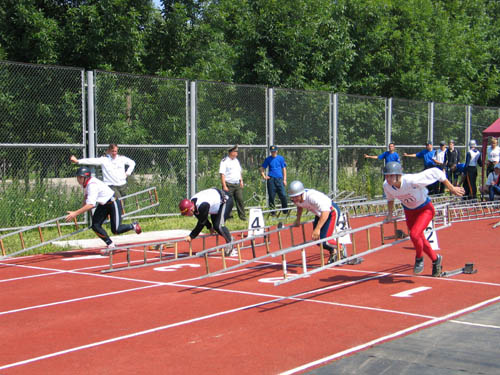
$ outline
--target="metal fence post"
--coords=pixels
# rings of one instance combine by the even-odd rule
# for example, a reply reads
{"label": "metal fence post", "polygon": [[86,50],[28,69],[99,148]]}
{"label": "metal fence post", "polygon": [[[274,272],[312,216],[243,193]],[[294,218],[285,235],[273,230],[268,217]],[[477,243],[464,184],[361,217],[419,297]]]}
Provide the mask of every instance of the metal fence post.
{"label": "metal fence post", "polygon": [[386,131],[385,137],[387,149],[389,145],[392,141],[392,98],[388,98],[387,100],[386,98],[386,109],[385,113]]}
{"label": "metal fence post", "polygon": [[88,106],[87,110],[88,124],[88,157],[94,158],[96,154],[96,149],[95,140],[97,139],[96,135],[95,126],[95,108],[94,85],[94,76],[93,71],[87,71],[87,90]]}
{"label": "metal fence post", "polygon": [[330,94],[330,108],[331,130],[331,156],[330,173],[332,174],[330,178],[331,189],[336,195],[337,191],[337,183],[338,161],[338,94]]}
{"label": "metal fence post", "polygon": [[434,102],[429,102],[428,105],[428,141],[429,139],[432,143],[433,141],[434,121]]}
{"label": "metal fence post", "polygon": [[196,192],[196,172],[197,168],[196,157],[197,134],[196,129],[197,129],[196,124],[197,120],[196,116],[197,112],[196,89],[196,82],[191,82],[190,85],[190,130],[189,145],[188,145],[190,152],[190,181],[188,185],[189,192],[189,196],[193,196]]}

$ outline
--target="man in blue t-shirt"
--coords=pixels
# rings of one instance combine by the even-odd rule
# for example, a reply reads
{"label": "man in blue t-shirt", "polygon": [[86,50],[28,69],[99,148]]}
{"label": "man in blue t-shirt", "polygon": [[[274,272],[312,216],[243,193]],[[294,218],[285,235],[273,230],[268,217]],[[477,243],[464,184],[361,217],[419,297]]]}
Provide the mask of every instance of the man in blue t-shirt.
{"label": "man in blue t-shirt", "polygon": [[[426,148],[417,153],[411,154],[404,153],[403,156],[408,157],[414,157],[423,159],[424,163],[424,170],[429,168],[438,167],[434,159],[436,159],[436,150],[433,149],[433,145],[432,141],[427,141]],[[430,195],[437,194],[439,193],[439,181],[436,182],[428,186],[427,186]]]}
{"label": "man in blue t-shirt", "polygon": [[401,163],[400,158],[397,152],[395,152],[395,145],[392,141],[389,145],[389,149],[381,154],[377,156],[364,154],[364,157],[367,158],[373,159],[384,160],[385,165],[389,162],[394,161],[400,163]]}
{"label": "man in blue t-shirt", "polygon": [[[271,155],[266,158],[260,168],[261,175],[266,180],[269,199],[269,207],[274,210],[275,208],[275,197],[277,192],[282,208],[287,209],[287,198],[284,185],[285,187],[287,183],[286,178],[286,163],[284,159],[281,155],[278,155],[278,147],[274,145],[270,146]],[[288,209],[283,212],[288,214]],[[268,167],[268,174],[265,173]]]}

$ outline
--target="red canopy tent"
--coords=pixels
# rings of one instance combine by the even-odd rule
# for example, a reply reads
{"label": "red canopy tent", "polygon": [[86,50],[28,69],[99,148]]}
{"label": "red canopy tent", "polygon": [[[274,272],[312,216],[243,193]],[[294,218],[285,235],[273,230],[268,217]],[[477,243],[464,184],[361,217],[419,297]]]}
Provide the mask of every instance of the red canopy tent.
{"label": "red canopy tent", "polygon": [[484,184],[485,175],[487,159],[486,154],[488,143],[488,138],[491,137],[500,137],[500,118],[498,118],[498,119],[482,132],[483,133],[482,150],[482,159],[483,163],[482,174],[482,181],[481,186],[485,185]]}

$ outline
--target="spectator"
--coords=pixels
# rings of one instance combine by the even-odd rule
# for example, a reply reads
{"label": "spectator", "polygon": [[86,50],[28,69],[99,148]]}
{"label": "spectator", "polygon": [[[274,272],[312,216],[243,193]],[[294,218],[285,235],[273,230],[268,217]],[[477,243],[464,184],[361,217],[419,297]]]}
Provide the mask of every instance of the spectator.
{"label": "spectator", "polygon": [[125,196],[127,191],[127,179],[132,173],[136,164],[132,159],[122,155],[118,155],[118,146],[115,144],[110,144],[106,152],[106,155],[98,158],[88,158],[78,159],[73,155],[71,156],[70,161],[77,164],[89,165],[102,167],[103,182],[111,188],[115,193],[115,197],[118,198]]}
{"label": "spectator", "polygon": [[[297,207],[297,216],[294,225],[299,225],[301,220],[301,216],[304,209],[308,210],[315,215],[313,226],[312,240],[317,240],[332,236],[336,229],[340,216],[340,208],[325,194],[313,189],[305,189],[303,185],[300,181],[292,181],[289,187],[288,192],[291,200]],[[329,257],[327,264],[335,262],[335,249],[338,245],[334,238],[323,243],[323,248],[329,251]]]}
{"label": "spectator", "polygon": [[[195,216],[198,220],[195,227],[185,239],[186,241],[191,242],[192,239],[196,238],[204,227],[208,228],[211,234],[215,231],[223,237],[228,245],[224,250],[225,256],[230,256],[233,248],[230,244],[233,241],[229,231],[225,225],[225,221],[228,219],[233,207],[233,199],[230,194],[215,188],[210,188],[199,192],[190,199],[183,199],[179,204],[179,208],[182,216]],[[209,214],[211,221],[209,220]]]}
{"label": "spectator", "polygon": [[487,180],[486,184],[483,186],[481,191],[483,194],[487,194],[489,198],[489,201],[494,201],[494,200],[495,195],[500,195],[500,163],[499,163],[494,166],[494,171],[489,174]]}
{"label": "spectator", "polygon": [[104,255],[108,255],[110,250],[116,247],[106,232],[102,227],[102,225],[109,215],[110,219],[111,229],[113,234],[120,234],[128,231],[133,230],[139,235],[142,231],[138,221],[131,224],[122,224],[122,219],[121,214],[122,210],[120,201],[114,198],[114,192],[111,188],[95,177],[91,177],[91,172],[88,167],[83,166],[78,169],[76,174],[78,183],[84,188],[84,202],[80,209],[73,211],[69,211],[65,221],[71,221],[79,215],[95,208],[92,218],[92,229],[96,234],[100,238],[106,243],[107,249],[100,252]]}
{"label": "spectator", "polygon": [[239,160],[237,159],[238,151],[238,146],[236,145],[228,149],[228,155],[221,160],[219,170],[221,181],[223,191],[229,192],[232,196],[237,208],[238,215],[241,220],[246,221],[247,219],[245,212],[243,197],[243,189],[244,185],[242,177],[242,169]]}
{"label": "spectator", "polygon": [[402,166],[398,163],[392,162],[385,165],[384,174],[386,178],[383,186],[388,202],[388,214],[385,220],[387,222],[393,221],[394,199],[400,200],[403,207],[411,241],[412,241],[416,252],[415,258],[414,273],[419,274],[423,272],[424,266],[424,253],[433,261],[432,276],[437,277],[441,276],[442,262],[442,256],[437,254],[432,248],[424,233],[435,214],[435,210],[433,205],[427,194],[426,186],[431,184],[435,180],[442,182],[450,191],[453,195],[462,196],[465,190],[461,187],[455,187],[447,180],[444,172],[436,168],[430,168],[416,174],[403,174]]}
{"label": "spectator", "polygon": [[500,148],[498,145],[498,139],[494,137],[491,137],[490,144],[487,148],[486,154],[487,158],[487,175],[488,177],[492,171],[493,173],[494,167],[494,166],[500,162]]}
{"label": "spectator", "polygon": [[[446,147],[446,142],[441,140],[440,144],[440,148],[436,151],[434,159],[437,169],[444,170],[445,166],[445,155],[447,150]],[[444,184],[439,182],[438,183],[438,193],[443,195],[444,191]]]}
{"label": "spectator", "polygon": [[481,154],[476,148],[476,140],[471,140],[469,144],[470,148],[466,155],[465,168],[465,179],[464,183],[465,193],[468,199],[476,199],[477,187],[477,166],[482,166]]}
{"label": "spectator", "polygon": [[447,178],[453,185],[457,186],[457,174],[453,172],[456,170],[456,165],[460,163],[460,154],[459,150],[455,148],[455,144],[454,140],[450,140],[445,155],[445,160],[444,162],[446,170]]}
{"label": "spectator", "polygon": [[[433,148],[432,141],[428,141],[425,146],[426,148],[415,154],[410,154],[404,153],[403,156],[408,157],[415,157],[423,159],[424,163],[424,170],[427,169],[436,167],[436,164],[434,160],[436,152]],[[428,186],[429,194],[434,195],[432,194],[437,194],[438,190],[438,183],[437,179],[432,185]]]}
{"label": "spectator", "polygon": [[[286,163],[284,159],[281,155],[278,155],[278,147],[273,144],[270,148],[270,156],[267,157],[260,168],[260,172],[263,178],[266,180],[269,200],[269,206],[273,211],[275,208],[275,197],[277,193],[281,203],[281,207],[285,209],[288,207],[285,187],[287,184]],[[265,173],[267,168],[269,168],[267,177]],[[283,212],[288,214],[288,209]],[[270,214],[274,215],[274,211]]]}

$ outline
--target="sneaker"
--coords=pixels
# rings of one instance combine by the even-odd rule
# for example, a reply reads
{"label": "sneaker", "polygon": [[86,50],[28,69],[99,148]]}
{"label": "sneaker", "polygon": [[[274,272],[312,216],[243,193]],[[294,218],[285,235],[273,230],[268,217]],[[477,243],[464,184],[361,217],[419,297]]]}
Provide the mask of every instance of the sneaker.
{"label": "sneaker", "polygon": [[326,264],[330,264],[335,262],[337,257],[336,258],[336,253],[334,251],[330,250],[330,254]]}
{"label": "sneaker", "polygon": [[437,259],[432,263],[433,267],[432,270],[432,276],[434,277],[438,277],[441,275],[442,267],[442,257],[441,255],[437,255]]}
{"label": "sneaker", "polygon": [[224,254],[226,257],[230,257],[233,251],[233,246],[231,244],[227,244],[225,248],[224,249]]}
{"label": "sneaker", "polygon": [[137,234],[141,234],[142,232],[142,230],[138,222],[134,222],[132,223],[133,227],[133,228]]}
{"label": "sneaker", "polygon": [[101,250],[101,254],[102,256],[106,256],[110,254],[111,251],[115,248],[115,244],[113,243],[111,243],[107,245],[106,249]]}
{"label": "sneaker", "polygon": [[424,258],[422,257],[418,258],[415,258],[415,263],[413,272],[415,273],[413,274],[419,274],[423,272],[424,266]]}

